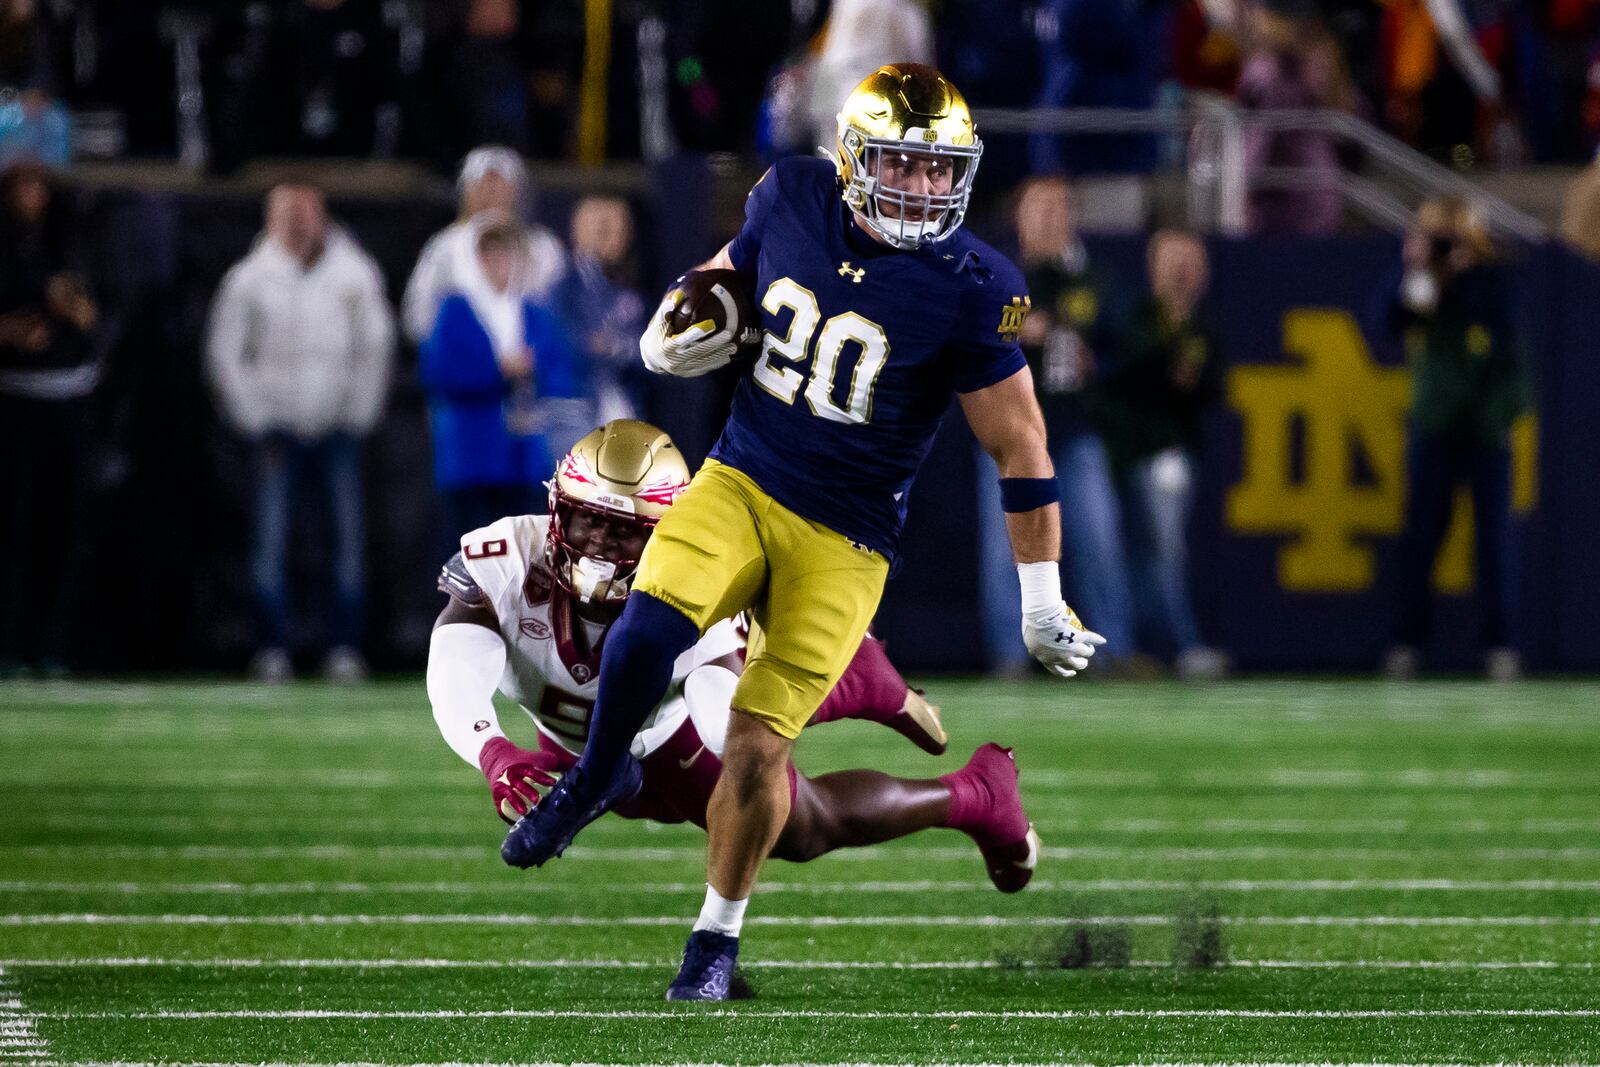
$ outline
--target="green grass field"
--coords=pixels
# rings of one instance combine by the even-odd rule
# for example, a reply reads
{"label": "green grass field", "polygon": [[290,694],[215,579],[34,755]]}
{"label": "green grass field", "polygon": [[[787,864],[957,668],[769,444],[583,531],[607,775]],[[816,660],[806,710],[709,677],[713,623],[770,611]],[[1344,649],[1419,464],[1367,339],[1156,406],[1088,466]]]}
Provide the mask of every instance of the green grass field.
{"label": "green grass field", "polygon": [[968,840],[947,830],[802,866],[772,863],[746,926],[743,953],[756,998],[717,1008],[660,1001],[703,889],[699,831],[605,819],[541,873],[506,869],[483,781],[437,738],[419,679],[346,692],[308,684],[279,689],[165,684],[8,685],[0,690],[0,1063],[905,1063],[1600,1063],[1600,686],[1253,682],[1198,689],[1166,684],[934,682],[953,738],[951,755],[934,761],[879,726],[845,722],[806,732],[798,758],[812,772],[866,764],[920,777],[953,770],[984,739],[1016,745],[1031,814],[1047,846],[1034,886],[1012,898],[994,893]]}

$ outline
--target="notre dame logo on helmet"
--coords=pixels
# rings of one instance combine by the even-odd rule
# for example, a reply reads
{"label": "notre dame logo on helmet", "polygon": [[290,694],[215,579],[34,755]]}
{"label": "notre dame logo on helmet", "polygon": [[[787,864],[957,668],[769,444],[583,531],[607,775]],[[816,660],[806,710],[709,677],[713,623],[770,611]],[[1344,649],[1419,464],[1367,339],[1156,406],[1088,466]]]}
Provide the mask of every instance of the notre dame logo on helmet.
{"label": "notre dame logo on helmet", "polygon": [[1027,315],[1031,308],[1031,298],[1026,296],[1014,296],[1010,305],[1003,308],[998,330],[1001,340],[1007,343],[1015,343],[1018,339]]}

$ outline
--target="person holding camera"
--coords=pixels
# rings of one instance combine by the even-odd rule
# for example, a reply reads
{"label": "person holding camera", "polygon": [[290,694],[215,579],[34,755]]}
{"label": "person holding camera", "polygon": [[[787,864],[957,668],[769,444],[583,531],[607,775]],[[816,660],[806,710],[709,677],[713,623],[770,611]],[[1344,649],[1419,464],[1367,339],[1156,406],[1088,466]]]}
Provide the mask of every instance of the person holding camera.
{"label": "person holding camera", "polygon": [[1479,215],[1469,203],[1451,198],[1424,203],[1403,248],[1404,271],[1390,309],[1390,327],[1402,336],[1414,377],[1406,466],[1408,491],[1400,554],[1394,641],[1384,659],[1384,673],[1392,679],[1414,678],[1430,628],[1430,577],[1447,528],[1457,487],[1465,484],[1472,496],[1476,541],[1476,577],[1482,605],[1479,635],[1489,677],[1507,682],[1521,676],[1521,658],[1514,645],[1513,557],[1510,542],[1510,432],[1513,421],[1529,407],[1529,394],[1511,304],[1511,283]]}

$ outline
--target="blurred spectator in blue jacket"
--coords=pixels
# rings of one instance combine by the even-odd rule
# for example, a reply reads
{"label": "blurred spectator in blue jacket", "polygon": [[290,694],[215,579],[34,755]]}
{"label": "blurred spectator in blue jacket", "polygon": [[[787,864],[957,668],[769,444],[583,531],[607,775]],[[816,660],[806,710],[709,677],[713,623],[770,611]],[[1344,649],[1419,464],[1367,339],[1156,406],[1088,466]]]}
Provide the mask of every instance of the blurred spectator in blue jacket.
{"label": "blurred spectator in blue jacket", "polygon": [[[461,291],[469,278],[479,273],[476,216],[486,213],[527,220],[531,211],[533,191],[520,156],[509,148],[489,144],[472,150],[463,161],[458,177],[459,209],[457,220],[428,239],[405,289],[402,305],[402,322],[407,338],[420,346],[431,334],[442,302],[449,294]],[[566,255],[558,236],[536,222],[525,227],[527,257],[518,279],[524,293],[541,302],[548,297],[566,270]]]}
{"label": "blurred spectator in blue jacket", "polygon": [[[1104,443],[1090,421],[1091,396],[1095,393],[1099,361],[1109,358],[1118,314],[1114,305],[1117,288],[1091,261],[1075,226],[1070,190],[1063,179],[1046,176],[1024,184],[1015,213],[1020,257],[1033,303],[1019,339],[1031,369],[1061,493],[1066,595],[1088,624],[1108,639],[1102,654],[1117,666],[1134,652],[1132,610],[1122,544],[1120,511]],[[992,668],[1001,675],[1025,674],[1031,662],[1015,636],[1022,623],[1014,592],[1015,572],[995,477],[980,478],[983,566],[984,629]]]}
{"label": "blurred spectator in blue jacket", "polygon": [[539,511],[539,488],[568,442],[572,419],[550,419],[551,403],[583,401],[585,384],[580,360],[556,314],[524,294],[531,256],[524,230],[510,216],[490,213],[472,218],[474,266],[457,277],[462,287],[444,297],[430,335],[421,348],[420,376],[428,401],[436,480],[444,504],[442,546],[452,551],[459,535],[503,516]]}
{"label": "blurred spectator in blue jacket", "polygon": [[72,125],[70,115],[65,107],[39,90],[33,89],[17,92],[0,88],[0,167],[17,160],[32,159],[55,168],[64,168],[72,161]]}
{"label": "blurred spectator in blue jacket", "polygon": [[597,425],[619,418],[639,418],[643,408],[643,389],[649,376],[638,356],[638,339],[643,330],[647,309],[641,295],[628,284],[633,235],[632,213],[627,201],[615,196],[590,196],[580,201],[574,213],[571,232],[571,268],[557,288],[556,302],[571,337],[587,362],[590,389],[598,410],[589,421]]}
{"label": "blurred spectator in blue jacket", "polygon": [[[1141,0],[1043,0],[1035,15],[1035,26],[1042,50],[1044,86],[1035,106],[1054,108],[1151,108],[1155,105],[1163,26],[1162,5]],[[1062,136],[1039,134],[1032,139],[1032,159],[1034,172],[1082,175],[1119,174],[1152,170],[1157,162],[1156,141],[1149,134],[1109,134]]]}

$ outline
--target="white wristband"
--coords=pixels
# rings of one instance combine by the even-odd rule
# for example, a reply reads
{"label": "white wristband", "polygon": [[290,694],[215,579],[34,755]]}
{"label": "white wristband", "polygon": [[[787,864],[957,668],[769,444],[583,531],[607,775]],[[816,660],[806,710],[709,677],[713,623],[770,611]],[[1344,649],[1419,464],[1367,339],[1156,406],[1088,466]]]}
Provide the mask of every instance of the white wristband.
{"label": "white wristband", "polygon": [[1063,602],[1058,561],[1043,561],[1031,563],[1017,563],[1017,569],[1021,592],[1021,607],[1024,618],[1033,621],[1041,621],[1054,615],[1061,610]]}
{"label": "white wristband", "polygon": [[1433,273],[1424,269],[1411,269],[1404,275],[1401,288],[1402,299],[1408,308],[1420,314],[1429,314],[1436,308],[1439,297],[1439,284]]}
{"label": "white wristband", "polygon": [[464,761],[478,768],[481,748],[491,738],[505,736],[499,725],[492,700],[505,668],[507,656],[504,640],[498,633],[478,624],[452,623],[440,626],[432,631],[426,685],[436,722],[444,739]]}

